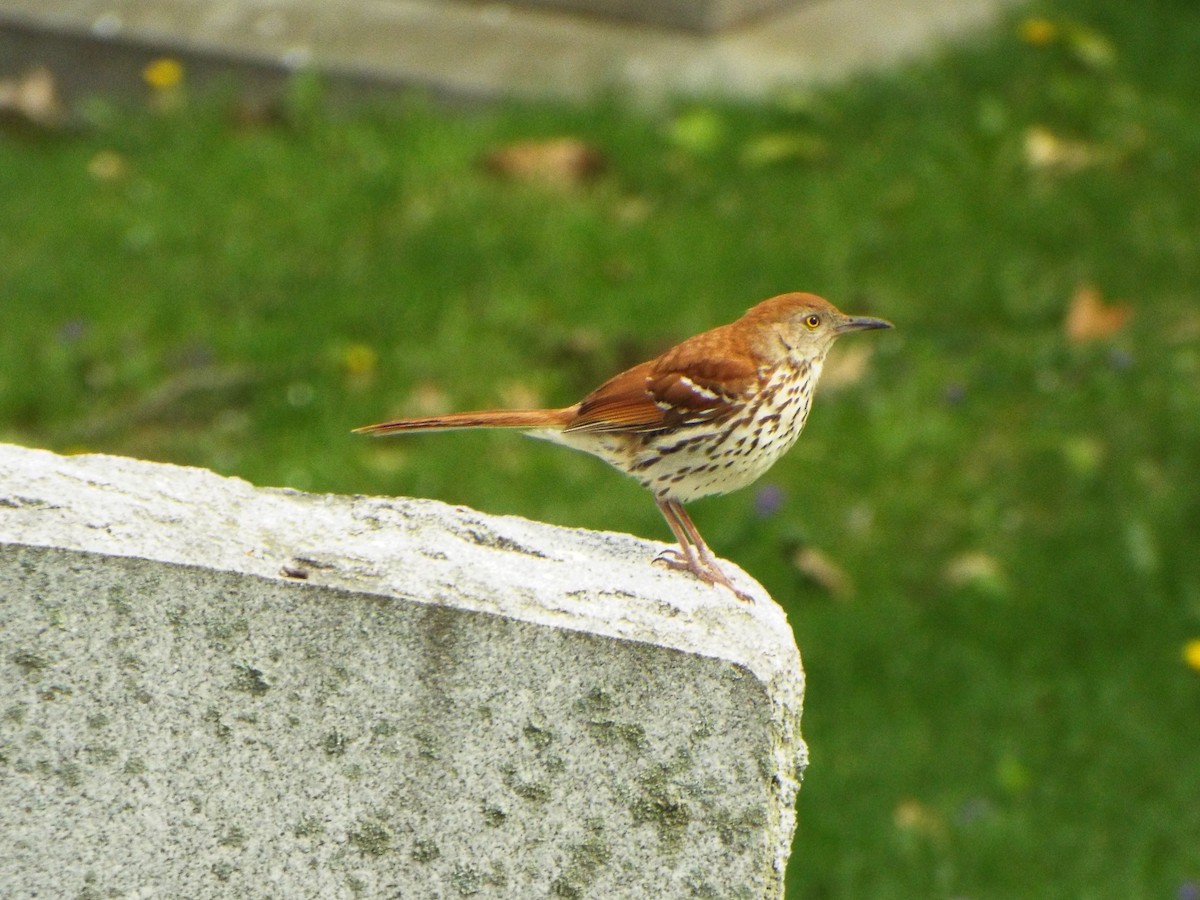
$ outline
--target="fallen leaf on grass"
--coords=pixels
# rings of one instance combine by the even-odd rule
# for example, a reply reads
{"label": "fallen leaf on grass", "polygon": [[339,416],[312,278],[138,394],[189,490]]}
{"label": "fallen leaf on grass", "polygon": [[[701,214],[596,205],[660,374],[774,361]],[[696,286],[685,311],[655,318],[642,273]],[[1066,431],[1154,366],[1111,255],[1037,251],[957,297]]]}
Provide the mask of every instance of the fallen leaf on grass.
{"label": "fallen leaf on grass", "polygon": [[1094,144],[1062,137],[1044,126],[1036,125],[1028,128],[1025,134],[1024,150],[1027,163],[1034,169],[1074,172],[1092,165],[1099,161],[1102,154]]}
{"label": "fallen leaf on grass", "polygon": [[1063,46],[1077,62],[1091,69],[1100,70],[1111,68],[1117,60],[1117,52],[1111,41],[1102,33],[1077,22],[1057,21],[1042,17],[1029,17],[1020,22],[1017,29],[1018,37],[1025,43],[1035,47],[1046,47],[1057,44]]}
{"label": "fallen leaf on grass", "polygon": [[957,556],[948,563],[944,572],[946,583],[955,588],[973,587],[996,593],[1003,593],[1006,581],[1002,566],[994,556],[982,551],[967,551]]}
{"label": "fallen leaf on grass", "polygon": [[1148,574],[1156,572],[1160,567],[1161,555],[1159,549],[1159,544],[1152,529],[1142,520],[1135,519],[1126,524],[1125,533],[1128,557],[1130,562],[1139,572]]}
{"label": "fallen leaf on grass", "polygon": [[244,129],[285,126],[290,124],[288,110],[285,104],[277,98],[239,97],[228,110],[228,119],[235,128]]}
{"label": "fallen leaf on grass", "polygon": [[126,159],[115,151],[105,150],[97,153],[90,159],[87,165],[88,174],[99,181],[115,181],[124,177],[128,172],[128,165]]}
{"label": "fallen leaf on grass", "polygon": [[1056,40],[1059,35],[1059,29],[1056,23],[1044,17],[1030,17],[1021,21],[1018,26],[1018,35],[1022,41],[1033,46],[1045,46]]}
{"label": "fallen leaf on grass", "polygon": [[412,453],[406,448],[410,445],[403,441],[375,441],[360,445],[360,457],[365,466],[374,473],[386,476],[393,476],[406,470],[412,463]]}
{"label": "fallen leaf on grass", "polygon": [[58,128],[66,122],[67,114],[58,93],[57,83],[52,72],[45,67],[37,67],[16,78],[0,80],[0,115],[15,118],[45,128]]}
{"label": "fallen leaf on grass", "polygon": [[1092,69],[1109,69],[1117,62],[1117,53],[1113,44],[1106,36],[1095,30],[1073,22],[1064,29],[1064,36],[1067,47],[1078,62]]}
{"label": "fallen leaf on grass", "polygon": [[450,411],[450,398],[444,389],[436,383],[431,381],[424,381],[415,386],[403,406],[403,415],[418,417],[444,414]]}
{"label": "fallen leaf on grass", "polygon": [[797,570],[838,600],[849,600],[854,592],[854,586],[847,573],[823,552],[812,547],[802,547],[793,554],[792,561]]}
{"label": "fallen leaf on grass", "polygon": [[606,159],[596,148],[578,138],[563,137],[515,143],[487,153],[482,161],[483,166],[495,175],[513,180],[562,187],[577,187],[595,178],[606,167]]}
{"label": "fallen leaf on grass", "polygon": [[559,349],[565,359],[575,359],[594,355],[601,351],[605,344],[604,334],[598,329],[587,325],[581,325],[572,329],[561,342]]}
{"label": "fallen leaf on grass", "polygon": [[760,135],[748,141],[742,148],[741,160],[744,165],[754,168],[760,168],[787,162],[807,163],[820,161],[828,156],[829,150],[827,142],[820,137],[812,134],[779,132]]}
{"label": "fallen leaf on grass", "polygon": [[640,196],[629,196],[621,199],[613,208],[613,215],[617,222],[623,225],[638,225],[646,221],[654,210],[653,204],[648,198]]}
{"label": "fallen leaf on grass", "polygon": [[945,831],[945,822],[939,813],[929,806],[915,799],[907,799],[899,803],[894,810],[893,817],[894,824],[899,830],[919,834],[928,837],[940,837]]}
{"label": "fallen leaf on grass", "polygon": [[1109,338],[1121,332],[1132,318],[1133,308],[1127,303],[1106,304],[1096,287],[1083,283],[1075,291],[1065,317],[1064,330],[1068,340],[1074,343],[1081,343]]}

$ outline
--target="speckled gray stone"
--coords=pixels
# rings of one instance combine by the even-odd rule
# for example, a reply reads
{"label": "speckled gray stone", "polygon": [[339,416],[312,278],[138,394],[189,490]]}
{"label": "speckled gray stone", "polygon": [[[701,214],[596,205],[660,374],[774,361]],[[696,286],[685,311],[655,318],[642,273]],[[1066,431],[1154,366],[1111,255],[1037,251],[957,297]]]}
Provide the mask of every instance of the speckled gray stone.
{"label": "speckled gray stone", "polygon": [[13,897],[455,898],[460,897],[780,897],[805,749],[799,730],[804,675],[783,611],[743,574],[738,581],[761,598],[753,608],[648,561],[661,546],[620,535],[573,531],[427,501],[314,495],[254,487],[210,472],[104,456],[69,457],[0,444],[0,893]]}

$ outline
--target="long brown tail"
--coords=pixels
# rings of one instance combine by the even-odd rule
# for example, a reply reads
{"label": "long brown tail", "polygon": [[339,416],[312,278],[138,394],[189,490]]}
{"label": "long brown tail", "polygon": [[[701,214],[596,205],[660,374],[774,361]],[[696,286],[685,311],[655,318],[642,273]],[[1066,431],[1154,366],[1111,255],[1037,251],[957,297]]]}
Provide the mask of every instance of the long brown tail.
{"label": "long brown tail", "polygon": [[474,411],[427,417],[402,419],[356,428],[353,432],[379,435],[426,430],[447,430],[473,428],[509,428],[528,429],[564,427],[573,417],[575,408],[569,407],[563,409]]}

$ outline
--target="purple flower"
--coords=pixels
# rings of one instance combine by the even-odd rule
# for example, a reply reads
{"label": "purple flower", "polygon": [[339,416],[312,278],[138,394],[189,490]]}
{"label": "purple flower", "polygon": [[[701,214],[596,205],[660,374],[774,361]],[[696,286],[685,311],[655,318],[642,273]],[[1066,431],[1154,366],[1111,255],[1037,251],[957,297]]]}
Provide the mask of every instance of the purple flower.
{"label": "purple flower", "polygon": [[1119,348],[1114,348],[1109,352],[1108,359],[1109,364],[1115,371],[1127,371],[1133,366],[1134,358],[1132,354],[1127,350]]}
{"label": "purple flower", "polygon": [[992,805],[985,797],[973,797],[965,801],[958,810],[958,819],[961,824],[966,825],[989,817],[992,813]]}
{"label": "purple flower", "polygon": [[60,342],[64,344],[74,344],[79,342],[86,335],[88,328],[88,324],[84,319],[76,318],[67,321],[60,326],[57,336]]}
{"label": "purple flower", "polygon": [[757,518],[766,519],[773,517],[782,507],[786,499],[786,493],[781,487],[775,484],[767,484],[758,490],[754,502],[754,510]]}
{"label": "purple flower", "polygon": [[965,399],[967,391],[966,387],[963,383],[954,382],[946,386],[943,393],[944,401],[949,405],[954,406],[962,403]]}

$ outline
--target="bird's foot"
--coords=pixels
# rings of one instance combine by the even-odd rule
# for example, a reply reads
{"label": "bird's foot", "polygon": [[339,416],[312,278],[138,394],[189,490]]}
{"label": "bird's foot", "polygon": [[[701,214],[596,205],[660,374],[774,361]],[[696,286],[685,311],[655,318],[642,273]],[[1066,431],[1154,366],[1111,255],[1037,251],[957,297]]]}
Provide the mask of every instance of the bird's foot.
{"label": "bird's foot", "polygon": [[676,549],[663,550],[654,560],[655,563],[660,563],[674,570],[685,571],[709,585],[718,585],[727,589],[741,602],[751,604],[755,602],[753,597],[735,586],[712,560],[702,560],[697,556],[689,556]]}

